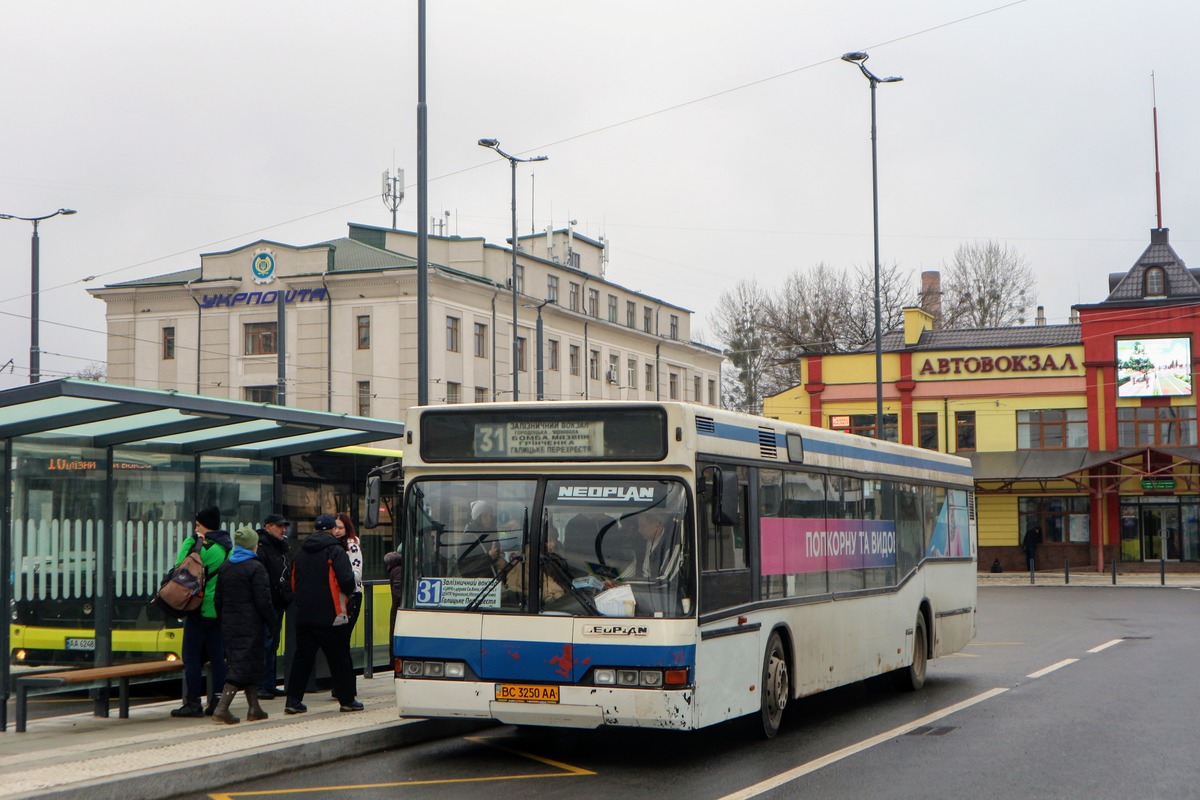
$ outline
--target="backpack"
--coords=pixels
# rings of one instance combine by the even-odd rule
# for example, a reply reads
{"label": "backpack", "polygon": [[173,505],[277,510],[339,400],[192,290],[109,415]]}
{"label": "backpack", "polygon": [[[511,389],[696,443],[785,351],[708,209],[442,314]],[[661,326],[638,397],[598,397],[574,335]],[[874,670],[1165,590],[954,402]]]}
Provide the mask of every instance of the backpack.
{"label": "backpack", "polygon": [[201,558],[199,542],[196,542],[180,564],[172,569],[164,579],[151,603],[178,612],[192,612],[198,610],[202,604],[207,574]]}

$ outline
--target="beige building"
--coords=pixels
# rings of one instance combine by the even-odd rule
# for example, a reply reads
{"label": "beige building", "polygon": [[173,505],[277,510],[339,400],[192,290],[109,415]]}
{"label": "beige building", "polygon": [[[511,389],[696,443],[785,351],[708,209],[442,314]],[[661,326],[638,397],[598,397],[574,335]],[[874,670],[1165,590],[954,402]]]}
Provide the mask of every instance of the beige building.
{"label": "beige building", "polygon": [[[284,296],[285,405],[396,420],[417,401],[417,277],[417,234],[351,223],[348,237],[303,247],[262,240],[228,251],[201,255],[199,268],[89,290],[107,304],[108,380],[113,383],[264,402],[278,400],[278,298]],[[605,280],[605,243],[564,230],[519,238],[517,270],[519,400],[537,398],[536,308],[542,301],[544,399],[683,400],[719,405],[720,351],[691,341],[691,311]],[[429,402],[437,404],[511,399],[512,369],[510,274],[513,250],[477,238],[430,236],[428,248]]]}

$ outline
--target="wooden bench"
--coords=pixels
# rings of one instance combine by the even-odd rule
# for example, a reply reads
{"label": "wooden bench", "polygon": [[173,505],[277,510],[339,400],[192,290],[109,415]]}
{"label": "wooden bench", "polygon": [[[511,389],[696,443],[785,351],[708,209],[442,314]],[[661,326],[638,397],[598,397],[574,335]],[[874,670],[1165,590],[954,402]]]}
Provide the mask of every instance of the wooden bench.
{"label": "wooden bench", "polygon": [[[68,691],[99,688],[108,689],[115,680],[119,686],[119,718],[129,718],[129,684],[168,679],[178,675],[183,669],[183,660],[164,660],[151,662],[137,662],[111,666],[47,672],[12,676],[16,692],[16,709],[15,732],[26,731],[26,705],[28,696],[59,693]],[[106,702],[103,715],[97,712],[97,716],[107,716],[108,707]]]}

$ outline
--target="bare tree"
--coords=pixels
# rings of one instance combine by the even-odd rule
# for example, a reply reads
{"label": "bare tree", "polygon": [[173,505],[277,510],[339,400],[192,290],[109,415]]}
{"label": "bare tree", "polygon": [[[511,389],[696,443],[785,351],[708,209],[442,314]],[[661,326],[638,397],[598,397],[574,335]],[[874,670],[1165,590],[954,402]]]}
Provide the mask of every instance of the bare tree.
{"label": "bare tree", "polygon": [[722,292],[710,320],[710,328],[723,344],[725,356],[734,369],[732,374],[723,373],[723,403],[726,407],[753,413],[761,412],[764,371],[773,360],[770,342],[763,323],[767,304],[767,294],[754,280],[738,282],[733,289]]}
{"label": "bare tree", "polygon": [[[869,267],[857,267],[852,280],[847,281],[847,306],[840,321],[841,337],[839,344],[842,351],[858,349],[874,343],[875,334],[874,269]],[[891,266],[880,266],[880,328],[882,336],[903,327],[903,307],[911,304],[911,274],[907,274],[894,262]]]}
{"label": "bare tree", "polygon": [[1027,308],[1036,302],[1036,277],[1022,254],[997,241],[961,243],[955,251],[952,264],[947,268],[943,283],[942,328],[980,328],[1005,327],[1024,323]]}
{"label": "bare tree", "polygon": [[74,373],[73,377],[96,382],[106,382],[106,365],[101,362],[93,362],[85,367]]}

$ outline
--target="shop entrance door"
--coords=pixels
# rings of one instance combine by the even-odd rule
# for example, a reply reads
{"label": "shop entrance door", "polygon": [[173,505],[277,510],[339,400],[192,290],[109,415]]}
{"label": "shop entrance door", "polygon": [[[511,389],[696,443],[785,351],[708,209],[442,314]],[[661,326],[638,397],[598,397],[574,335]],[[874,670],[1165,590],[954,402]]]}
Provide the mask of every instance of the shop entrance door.
{"label": "shop entrance door", "polygon": [[1180,535],[1180,514],[1178,505],[1145,505],[1140,507],[1142,546],[1143,559],[1147,561],[1158,561],[1163,558],[1164,550],[1166,560],[1179,560],[1181,540]]}

